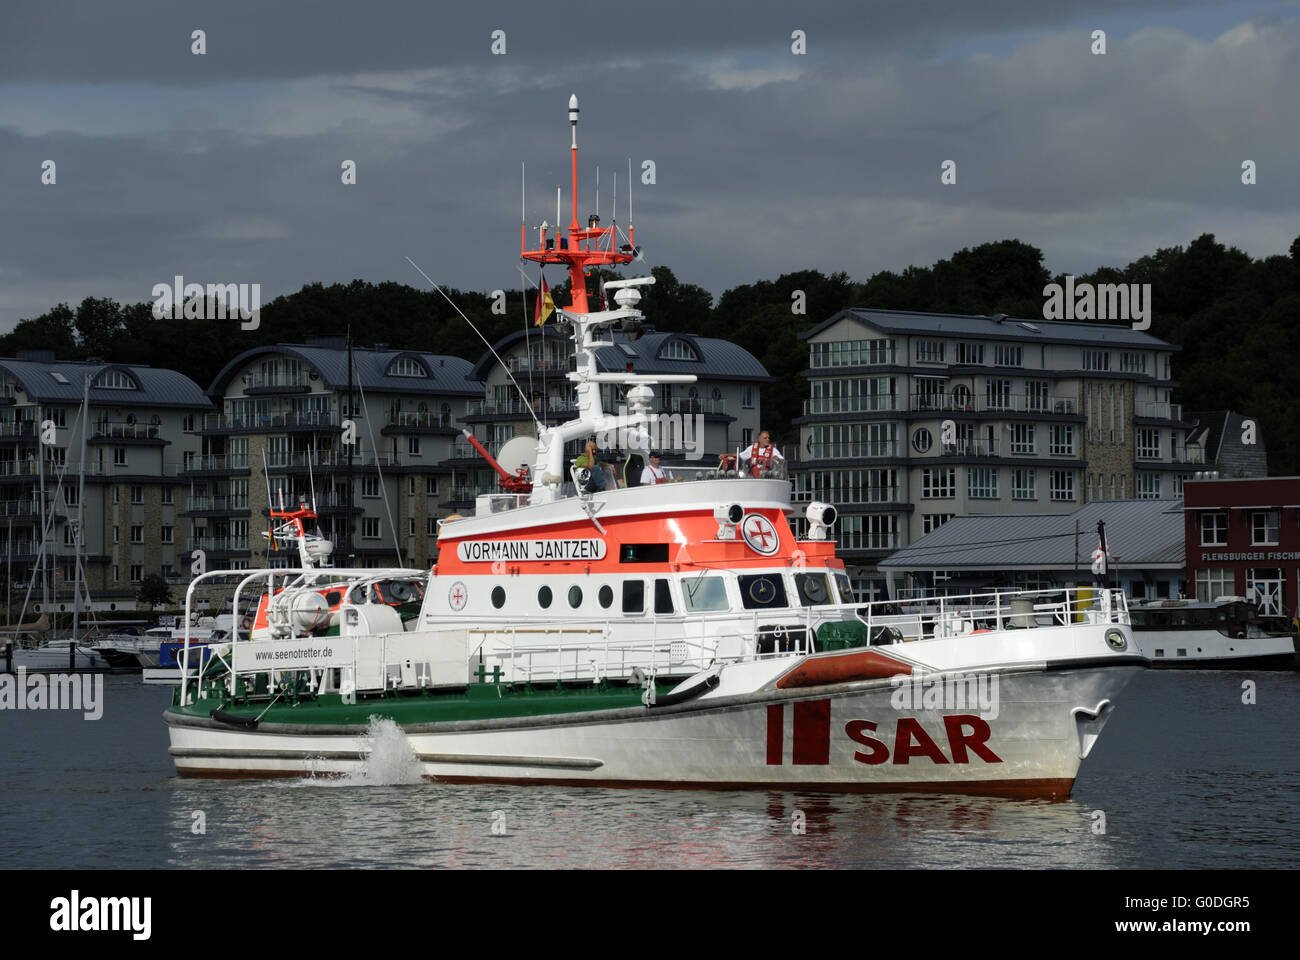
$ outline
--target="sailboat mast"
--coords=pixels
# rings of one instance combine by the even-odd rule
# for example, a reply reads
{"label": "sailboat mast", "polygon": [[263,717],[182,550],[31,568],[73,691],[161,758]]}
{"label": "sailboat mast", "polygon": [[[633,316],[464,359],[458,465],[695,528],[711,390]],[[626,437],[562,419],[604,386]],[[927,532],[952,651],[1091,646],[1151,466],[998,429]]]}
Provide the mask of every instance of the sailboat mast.
{"label": "sailboat mast", "polygon": [[[346,500],[347,509],[344,520],[343,527],[345,533],[344,554],[350,566],[353,556],[352,524],[353,492],[353,452],[355,448],[355,437],[353,442],[347,444],[347,453],[345,479],[347,493]],[[347,344],[348,358],[347,403],[347,419],[355,421],[353,347],[349,328]],[[355,432],[355,422],[352,428]]]}
{"label": "sailboat mast", "polygon": [[90,375],[86,374],[84,378],[81,424],[78,506],[78,519],[74,547],[74,597],[72,642],[70,646],[70,672],[75,671],[75,662],[76,648],[79,635],[81,602],[81,561],[84,539],[85,462],[87,454],[87,440],[89,425],[89,392],[91,381]]}

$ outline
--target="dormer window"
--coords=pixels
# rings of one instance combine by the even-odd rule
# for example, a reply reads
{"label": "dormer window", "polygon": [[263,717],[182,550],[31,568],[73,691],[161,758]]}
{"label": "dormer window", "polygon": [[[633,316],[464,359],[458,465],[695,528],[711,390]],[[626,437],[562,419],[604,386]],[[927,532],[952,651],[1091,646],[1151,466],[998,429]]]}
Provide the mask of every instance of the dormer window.
{"label": "dormer window", "polygon": [[419,378],[428,378],[429,374],[428,370],[422,361],[412,356],[403,356],[395,359],[389,366],[387,372],[387,376]]}
{"label": "dormer window", "polygon": [[123,370],[106,370],[97,377],[93,383],[94,387],[102,389],[131,390],[137,390],[138,386],[132,377]]}
{"label": "dormer window", "polygon": [[674,360],[698,362],[700,358],[695,348],[687,341],[680,339],[672,339],[663,345],[658,354],[658,358],[664,360]]}

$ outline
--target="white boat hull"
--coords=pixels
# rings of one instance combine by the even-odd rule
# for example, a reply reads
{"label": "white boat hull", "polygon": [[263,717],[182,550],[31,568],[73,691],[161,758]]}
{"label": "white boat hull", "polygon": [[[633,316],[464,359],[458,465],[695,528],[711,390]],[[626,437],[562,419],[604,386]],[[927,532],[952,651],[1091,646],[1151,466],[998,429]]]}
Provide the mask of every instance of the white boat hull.
{"label": "white boat hull", "polygon": [[[742,696],[704,697],[685,705],[520,719],[410,725],[404,730],[424,778],[443,781],[721,789],[802,788],[836,791],[933,791],[1057,797],[1068,795],[1080,765],[1107,720],[1116,697],[1142,664],[1131,663],[1066,669],[1011,669],[998,674],[997,710],[982,716],[978,705],[899,709],[897,687],[886,679],[799,690],[765,690]],[[295,730],[291,723],[246,730],[199,718],[180,720],[168,715],[171,752],[180,776],[227,777],[345,775],[360,771],[371,748],[367,735]]]}
{"label": "white boat hull", "polygon": [[1134,630],[1132,634],[1135,646],[1150,660],[1153,668],[1249,669],[1270,667],[1286,669],[1296,667],[1296,651],[1293,638],[1289,636],[1251,636],[1243,638],[1228,637],[1216,629],[1194,630]]}

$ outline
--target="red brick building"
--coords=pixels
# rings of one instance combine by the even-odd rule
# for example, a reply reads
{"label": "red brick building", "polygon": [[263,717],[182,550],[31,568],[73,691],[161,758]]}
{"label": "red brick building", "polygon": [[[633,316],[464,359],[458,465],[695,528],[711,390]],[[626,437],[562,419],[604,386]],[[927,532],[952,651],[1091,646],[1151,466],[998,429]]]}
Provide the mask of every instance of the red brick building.
{"label": "red brick building", "polygon": [[1194,592],[1198,600],[1211,600],[1220,595],[1245,596],[1258,602],[1261,614],[1294,616],[1300,603],[1300,477],[1276,478],[1195,480],[1184,482],[1185,546],[1189,595]]}

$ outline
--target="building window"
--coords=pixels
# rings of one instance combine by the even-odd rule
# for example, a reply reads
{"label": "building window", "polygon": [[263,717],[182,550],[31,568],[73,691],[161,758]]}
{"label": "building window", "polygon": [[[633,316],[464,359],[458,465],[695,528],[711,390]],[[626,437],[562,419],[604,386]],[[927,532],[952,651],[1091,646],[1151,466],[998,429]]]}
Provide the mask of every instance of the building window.
{"label": "building window", "polygon": [[1031,424],[1012,424],[1011,454],[1032,455],[1036,453],[1035,425]]}
{"label": "building window", "polygon": [[378,539],[380,536],[380,523],[379,518],[369,517],[362,518],[362,537],[366,539]]}
{"label": "building window", "polygon": [[998,495],[998,469],[988,467],[970,467],[968,471],[968,496],[973,499],[996,499]]}
{"label": "building window", "polygon": [[413,475],[408,478],[408,496],[412,498],[416,496],[416,479]]}
{"label": "building window", "polygon": [[890,338],[869,340],[819,342],[810,344],[810,365],[814,367],[875,365],[892,363],[894,359],[894,341]]}
{"label": "building window", "polygon": [[416,530],[416,522],[414,517],[408,517],[408,536],[415,536]]}
{"label": "building window", "polygon": [[1156,499],[1160,498],[1161,479],[1159,474],[1144,472],[1137,475],[1136,491],[1138,499]]}
{"label": "building window", "polygon": [[1264,510],[1251,512],[1252,545],[1274,545],[1278,543],[1280,511],[1276,510]]}
{"label": "building window", "polygon": [[922,469],[921,474],[921,499],[947,499],[955,496],[955,468],[937,468],[933,469]]}
{"label": "building window", "polygon": [[1228,513],[1224,512],[1207,512],[1200,515],[1201,541],[1201,546],[1227,546]]}
{"label": "building window", "polygon": [[380,481],[378,477],[373,475],[367,475],[362,478],[362,496],[365,498],[376,498],[380,497]]}
{"label": "building window", "polygon": [[140,583],[143,579],[143,564],[132,564],[130,567],[130,581],[133,583]]}
{"label": "building window", "polygon": [[922,514],[922,534],[929,534],[953,518],[954,514],[949,513],[945,514]]}
{"label": "building window", "polygon": [[160,542],[165,545],[169,545],[174,544],[174,527],[171,525],[162,525],[160,528]]}
{"label": "building window", "polygon": [[1050,443],[1050,455],[1055,456],[1073,456],[1075,452],[1074,435],[1074,425],[1058,425],[1051,426]]}
{"label": "building window", "polygon": [[59,407],[47,410],[49,417],[54,423],[57,428],[66,428],[66,416],[67,412],[66,408]]}
{"label": "building window", "polygon": [[987,408],[991,410],[1002,409],[1011,409],[1011,381],[1006,379],[988,379],[986,383],[986,394]]}
{"label": "building window", "polygon": [[134,390],[138,387],[130,376],[122,371],[110,370],[104,372],[92,383],[95,388],[109,389]]}
{"label": "building window", "polygon": [[[1050,408],[1051,389],[1049,381],[1031,380],[1025,382],[1024,392],[1026,409],[1032,411],[1046,411]],[[1058,401],[1058,406],[1054,412],[1073,413],[1073,409],[1067,409],[1065,401]]]}
{"label": "building window", "polygon": [[112,489],[112,501],[114,505],[120,503],[120,488],[115,486]]}
{"label": "building window", "polygon": [[1110,367],[1110,355],[1108,351],[1087,350],[1082,351],[1082,369],[1086,371],[1109,371]]}
{"label": "building window", "polygon": [[112,542],[117,545],[120,541],[120,527],[115,524],[112,528]]}
{"label": "building window", "polygon": [[426,534],[432,537],[436,537],[438,532],[437,527],[437,518],[431,516],[426,518]]}
{"label": "building window", "polygon": [[1052,501],[1075,501],[1075,476],[1072,471],[1052,470],[1050,478],[1050,496]]}
{"label": "building window", "polygon": [[128,465],[126,448],[116,447],[113,450],[113,460],[114,466],[126,466]]}
{"label": "building window", "polygon": [[1229,568],[1203,568],[1196,570],[1196,597],[1199,602],[1212,602],[1219,597],[1235,595],[1235,583],[1233,570]]}
{"label": "building window", "polygon": [[195,415],[191,414],[185,414],[182,419],[182,428],[183,432],[190,433],[195,432]]}
{"label": "building window", "polygon": [[408,456],[417,457],[421,456],[421,438],[418,436],[408,437]]}
{"label": "building window", "polygon": [[1019,345],[1010,345],[1000,344],[995,346],[995,366],[1023,367],[1023,347]]}
{"label": "building window", "polygon": [[439,495],[438,482],[438,476],[426,476],[426,495],[430,497],[436,497]]}
{"label": "building window", "polygon": [[65,505],[71,507],[76,507],[79,503],[79,488],[74,485],[68,485],[63,488],[63,497]]}
{"label": "building window", "polygon": [[1121,355],[1121,372],[1145,374],[1147,371],[1147,355],[1143,353],[1123,352]]}
{"label": "building window", "polygon": [[397,377],[428,378],[428,371],[420,361],[413,357],[399,357],[390,364],[386,375]]}
{"label": "building window", "polygon": [[131,486],[131,504],[140,505],[144,503],[144,490],[143,486]]}
{"label": "building window", "polygon": [[161,503],[164,505],[174,505],[174,487],[168,485],[160,487]]}
{"label": "building window", "polygon": [[144,544],[144,529],[143,525],[131,525],[130,530],[131,544]]}
{"label": "building window", "polygon": [[120,566],[116,564],[112,565],[112,581],[116,583],[116,582],[120,582]]}
{"label": "building window", "polygon": [[984,344],[978,343],[959,342],[956,346],[956,363],[967,365],[982,365],[984,361]]}
{"label": "building window", "polygon": [[932,445],[933,440],[932,435],[928,428],[920,427],[915,430],[913,434],[912,443],[913,448],[919,453],[924,453],[928,452]]}
{"label": "building window", "polygon": [[700,357],[692,345],[683,339],[671,339],[659,351],[658,358],[665,360],[694,361],[698,362]]}
{"label": "building window", "polygon": [[1030,469],[1017,468],[1012,470],[1012,500],[1036,500],[1036,470]]}
{"label": "building window", "polygon": [[945,344],[942,340],[925,339],[917,341],[916,349],[916,361],[922,363],[943,363],[945,356]]}
{"label": "building window", "polygon": [[755,389],[751,386],[746,386],[742,388],[742,407],[746,409],[753,409],[755,405]]}
{"label": "building window", "polygon": [[1160,431],[1152,428],[1140,428],[1137,432],[1137,458],[1142,459],[1160,459]]}

